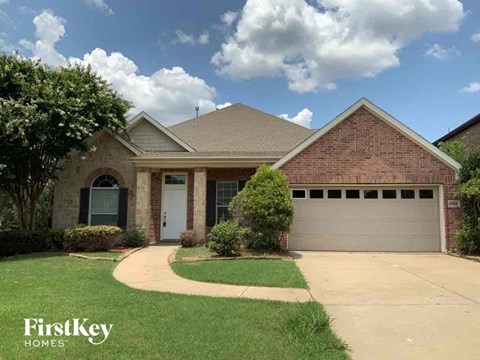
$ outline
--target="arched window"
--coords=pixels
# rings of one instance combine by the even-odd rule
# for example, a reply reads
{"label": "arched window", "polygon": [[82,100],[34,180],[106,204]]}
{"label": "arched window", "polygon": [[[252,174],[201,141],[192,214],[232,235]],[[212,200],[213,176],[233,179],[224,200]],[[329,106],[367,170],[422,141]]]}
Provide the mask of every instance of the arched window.
{"label": "arched window", "polygon": [[119,184],[117,179],[110,175],[101,175],[94,179],[91,186],[90,213],[90,225],[117,225],[118,221],[119,197]]}

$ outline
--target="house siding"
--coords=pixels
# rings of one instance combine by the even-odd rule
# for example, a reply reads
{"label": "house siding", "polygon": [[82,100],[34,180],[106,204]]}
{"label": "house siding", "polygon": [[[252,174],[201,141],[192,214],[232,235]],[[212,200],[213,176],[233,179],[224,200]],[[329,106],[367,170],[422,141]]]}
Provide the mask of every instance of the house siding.
{"label": "house siding", "polygon": [[480,150],[480,122],[476,123],[465,130],[458,134],[450,138],[447,142],[458,140],[464,143],[465,147],[467,151]]}
{"label": "house siding", "polygon": [[183,147],[176,142],[153,125],[149,121],[145,120],[140,120],[141,122],[134,126],[129,132],[130,137],[132,142],[141,148],[148,151],[186,151]]}
{"label": "house siding", "polygon": [[289,179],[290,184],[434,184],[443,185],[444,195],[444,209],[446,244],[448,248],[454,244],[453,236],[457,222],[461,215],[461,209],[449,209],[447,205],[449,199],[453,199],[453,192],[456,182],[455,171],[395,129],[384,122],[366,109],[362,107],[281,167]]}
{"label": "house siding", "polygon": [[93,180],[99,175],[104,174],[108,174],[116,177],[119,182],[121,187],[127,187],[129,190],[128,202],[127,225],[135,224],[135,203],[136,173],[135,168],[129,158],[135,155],[110,135],[105,133],[90,143],[98,149],[94,152],[84,155],[85,159],[82,159],[82,155],[78,153],[74,154],[71,159],[67,160],[62,166],[63,170],[58,173],[58,179],[55,183],[54,190],[52,225],[55,228],[64,228],[74,226],[78,224],[79,217],[80,197],[80,189],[84,187],[90,187]]}

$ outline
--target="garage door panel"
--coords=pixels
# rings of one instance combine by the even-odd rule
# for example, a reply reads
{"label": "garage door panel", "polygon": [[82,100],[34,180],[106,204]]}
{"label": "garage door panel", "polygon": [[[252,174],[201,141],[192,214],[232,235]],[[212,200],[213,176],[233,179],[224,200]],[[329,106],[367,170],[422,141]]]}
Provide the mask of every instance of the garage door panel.
{"label": "garage door panel", "polygon": [[295,215],[289,239],[289,248],[301,250],[363,251],[440,251],[440,233],[438,197],[436,189],[434,199],[334,199],[294,199]]}

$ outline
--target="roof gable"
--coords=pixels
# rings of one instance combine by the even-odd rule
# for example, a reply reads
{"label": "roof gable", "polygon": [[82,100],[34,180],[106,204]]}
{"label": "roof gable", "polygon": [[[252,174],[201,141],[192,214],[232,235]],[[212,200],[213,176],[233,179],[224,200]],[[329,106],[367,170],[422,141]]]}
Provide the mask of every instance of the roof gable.
{"label": "roof gable", "polygon": [[448,140],[465,131],[466,131],[473,126],[478,123],[480,123],[480,114],[478,114],[472,118],[454,129],[443,136],[437,140],[433,142],[434,145],[438,145],[441,142],[447,141]]}
{"label": "roof gable", "polygon": [[196,151],[211,152],[225,151],[238,152],[244,151],[251,152],[264,152],[273,151],[286,153],[306,138],[313,134],[312,130],[275,116],[241,104],[236,104],[169,127],[172,132],[190,144]]}
{"label": "roof gable", "polygon": [[[194,152],[196,150],[193,148],[174,134],[149,115],[146,112],[142,111],[133,118],[126,129],[130,133],[136,133],[135,128],[137,127],[145,121],[149,123],[155,130],[160,132],[179,146],[183,149],[190,152]],[[155,147],[152,149],[145,149],[148,150],[159,150],[152,144],[148,144]],[[165,139],[164,135],[158,138],[160,141]],[[175,150],[171,146],[166,150],[171,151]],[[159,145],[157,143],[157,148]]]}
{"label": "roof gable", "polygon": [[426,151],[456,171],[460,170],[460,164],[444,153],[428,141],[383,110],[374,104],[366,98],[362,98],[316,132],[289,152],[272,166],[275,168],[280,168],[308,147],[350,116],[362,106],[372,113],[378,118],[393,128],[418,145]]}

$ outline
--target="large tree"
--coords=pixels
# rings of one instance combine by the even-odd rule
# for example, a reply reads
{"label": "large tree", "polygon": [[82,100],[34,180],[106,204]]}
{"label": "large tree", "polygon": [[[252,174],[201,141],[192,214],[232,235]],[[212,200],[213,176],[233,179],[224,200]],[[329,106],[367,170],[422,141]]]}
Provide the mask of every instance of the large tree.
{"label": "large tree", "polygon": [[10,56],[0,54],[0,189],[10,196],[16,208],[19,226],[24,229],[34,230],[35,226],[37,204],[47,184],[52,181],[59,170],[61,160],[66,159],[72,150],[87,151],[86,138],[103,129],[108,129],[114,133],[122,132],[126,124],[125,114],[132,105],[112,90],[108,83],[88,68],[75,65],[65,67],[53,68],[43,65],[40,61],[22,58],[16,55]]}

